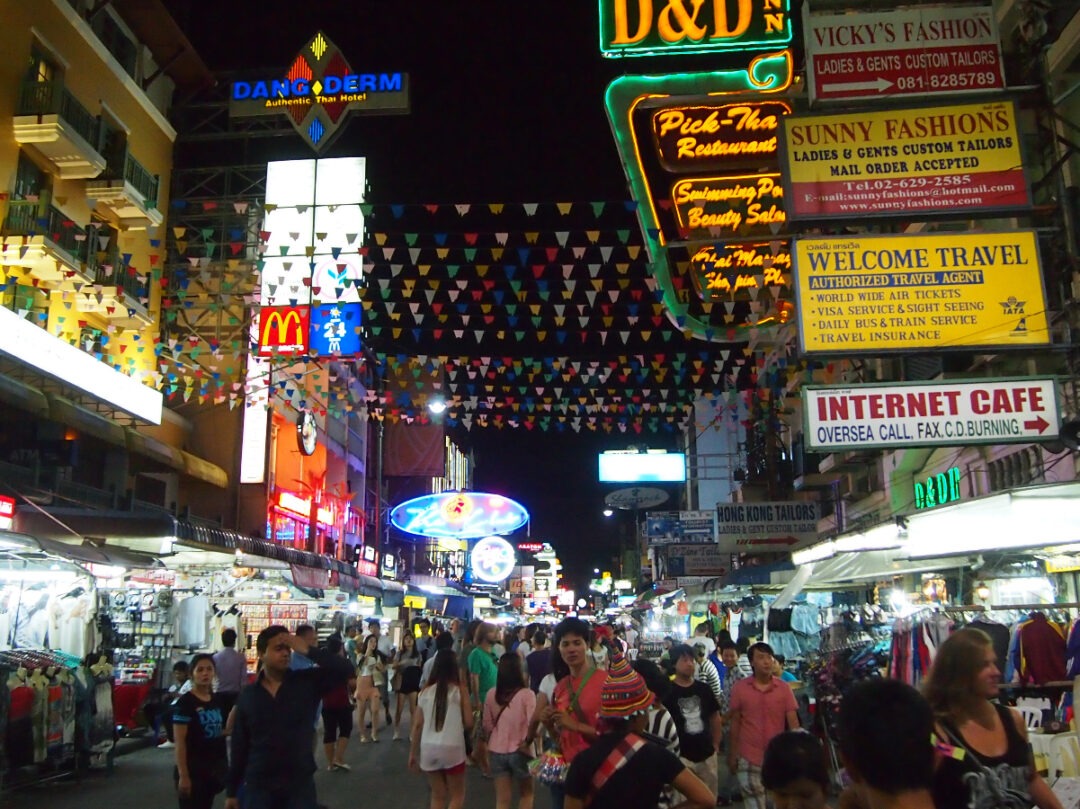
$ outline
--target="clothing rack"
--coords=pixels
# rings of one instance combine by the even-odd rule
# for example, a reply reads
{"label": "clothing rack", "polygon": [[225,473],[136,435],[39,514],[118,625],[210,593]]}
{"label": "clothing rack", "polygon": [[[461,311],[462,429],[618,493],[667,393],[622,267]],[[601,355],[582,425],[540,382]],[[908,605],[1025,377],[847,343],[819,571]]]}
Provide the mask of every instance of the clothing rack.
{"label": "clothing rack", "polygon": [[989,609],[992,611],[1007,611],[1012,610],[1017,611],[1065,609],[1080,609],[1080,602],[1064,602],[1062,603],[1022,604],[991,605]]}

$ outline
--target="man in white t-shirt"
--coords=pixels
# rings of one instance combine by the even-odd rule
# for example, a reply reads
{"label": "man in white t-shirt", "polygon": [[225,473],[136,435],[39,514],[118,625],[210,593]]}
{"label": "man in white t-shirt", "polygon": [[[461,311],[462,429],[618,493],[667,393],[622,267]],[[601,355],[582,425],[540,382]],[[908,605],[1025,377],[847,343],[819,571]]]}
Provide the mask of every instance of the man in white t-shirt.
{"label": "man in white t-shirt", "polygon": [[707,634],[708,630],[707,623],[701,623],[696,627],[694,635],[687,643],[693,647],[699,644],[704,645],[706,657],[712,655],[716,648],[715,643]]}

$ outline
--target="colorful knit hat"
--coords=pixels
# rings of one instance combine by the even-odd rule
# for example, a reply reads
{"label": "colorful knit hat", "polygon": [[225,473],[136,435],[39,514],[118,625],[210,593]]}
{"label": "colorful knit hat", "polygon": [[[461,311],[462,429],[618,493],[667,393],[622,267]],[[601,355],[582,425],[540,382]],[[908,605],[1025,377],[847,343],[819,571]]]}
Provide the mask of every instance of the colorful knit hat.
{"label": "colorful knit hat", "polygon": [[644,680],[631,666],[622,653],[613,653],[610,659],[607,678],[602,688],[601,701],[601,716],[609,718],[627,718],[644,711],[653,704],[655,696],[648,688]]}

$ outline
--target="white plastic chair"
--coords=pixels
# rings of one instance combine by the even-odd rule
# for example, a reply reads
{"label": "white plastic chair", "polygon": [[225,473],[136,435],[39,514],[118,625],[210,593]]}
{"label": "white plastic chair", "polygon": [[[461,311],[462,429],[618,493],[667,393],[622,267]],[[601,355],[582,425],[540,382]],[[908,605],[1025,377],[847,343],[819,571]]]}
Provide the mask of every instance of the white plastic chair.
{"label": "white plastic chair", "polygon": [[1073,778],[1080,777],[1080,737],[1074,733],[1061,733],[1056,735],[1051,739],[1048,757],[1048,775],[1051,780],[1061,777]]}
{"label": "white plastic chair", "polygon": [[1043,713],[1041,709],[1025,706],[1017,706],[1017,709],[1024,718],[1026,726],[1029,730],[1037,729],[1041,726],[1042,722]]}

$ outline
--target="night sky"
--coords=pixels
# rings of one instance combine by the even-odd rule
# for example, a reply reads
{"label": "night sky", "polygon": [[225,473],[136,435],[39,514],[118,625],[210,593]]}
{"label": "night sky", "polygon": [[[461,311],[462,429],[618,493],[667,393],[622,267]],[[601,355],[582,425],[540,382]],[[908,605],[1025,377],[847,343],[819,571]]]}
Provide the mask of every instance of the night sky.
{"label": "night sky", "polygon": [[[398,0],[280,2],[276,0],[166,0],[169,8],[212,71],[265,69],[268,76],[279,74],[317,30],[323,30],[357,71],[400,71],[409,73],[412,111],[407,117],[354,117],[324,156],[366,155],[371,203],[618,201],[630,197],[603,106],[604,88],[624,70],[672,70],[672,64],[602,60],[598,47],[598,11],[592,0],[546,0],[542,2]],[[476,452],[478,489],[501,492],[522,502],[533,513],[532,538],[555,543],[570,579],[578,580],[595,567],[607,567],[617,548],[617,528],[601,515],[604,494],[618,487],[597,483],[596,453],[636,443],[675,449],[675,436],[537,432],[509,428],[470,431],[464,438]],[[309,156],[299,138],[282,140],[296,158]]]}

